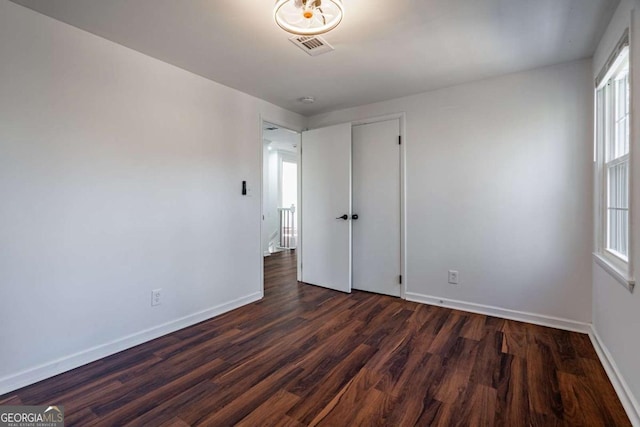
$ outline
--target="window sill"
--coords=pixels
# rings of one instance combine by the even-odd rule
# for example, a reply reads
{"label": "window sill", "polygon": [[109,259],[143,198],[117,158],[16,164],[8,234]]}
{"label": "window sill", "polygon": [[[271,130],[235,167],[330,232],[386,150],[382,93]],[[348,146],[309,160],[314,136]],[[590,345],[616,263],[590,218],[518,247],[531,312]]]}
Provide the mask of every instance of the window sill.
{"label": "window sill", "polygon": [[594,261],[598,264],[617,281],[624,286],[631,292],[633,292],[635,285],[635,279],[629,276],[628,272],[621,269],[599,253],[593,253]]}

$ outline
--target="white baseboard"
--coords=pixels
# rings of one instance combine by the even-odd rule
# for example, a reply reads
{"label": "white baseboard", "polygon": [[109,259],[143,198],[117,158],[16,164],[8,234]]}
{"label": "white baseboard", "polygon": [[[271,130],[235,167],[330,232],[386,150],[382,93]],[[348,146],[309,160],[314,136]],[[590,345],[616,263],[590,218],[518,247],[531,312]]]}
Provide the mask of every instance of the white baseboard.
{"label": "white baseboard", "polygon": [[589,335],[592,343],[609,378],[628,416],[633,426],[640,427],[640,406],[628,386],[617,366],[611,354],[601,339],[595,328],[592,325]]}
{"label": "white baseboard", "polygon": [[410,301],[455,309],[463,311],[486,315],[512,320],[524,322],[565,330],[583,333],[589,333],[591,330],[591,324],[567,319],[544,315],[479,304],[437,297],[409,292],[405,292],[405,298]]}
{"label": "white baseboard", "polygon": [[107,343],[90,348],[32,368],[4,377],[0,379],[0,395],[16,390],[20,388],[54,376],[138,345],[203,321],[261,299],[264,293],[260,291],[208,309],[144,330]]}

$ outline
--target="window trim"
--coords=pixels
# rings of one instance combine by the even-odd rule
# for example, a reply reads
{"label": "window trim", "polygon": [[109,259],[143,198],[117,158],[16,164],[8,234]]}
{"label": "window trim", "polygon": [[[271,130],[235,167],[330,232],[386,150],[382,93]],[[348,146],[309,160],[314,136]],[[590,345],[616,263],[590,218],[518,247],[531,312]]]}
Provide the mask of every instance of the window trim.
{"label": "window trim", "polygon": [[608,273],[618,282],[625,287],[631,292],[633,292],[635,287],[635,279],[629,276],[627,270],[621,270],[606,257],[599,253],[595,252],[592,254],[595,262],[599,265]]}
{"label": "window trim", "polygon": [[[632,202],[633,192],[631,186],[632,175],[631,168],[631,155],[634,137],[632,122],[633,112],[633,90],[629,91],[629,151],[624,155],[607,162],[606,134],[613,130],[605,125],[605,117],[613,114],[612,108],[608,108],[610,102],[607,95],[612,94],[603,90],[620,68],[623,60],[628,60],[629,72],[629,86],[633,88],[631,69],[632,65],[631,51],[629,47],[629,31],[627,28],[595,80],[594,113],[594,137],[595,187],[595,206],[596,212],[594,248],[593,257],[595,262],[599,265],[618,282],[633,292],[635,285],[635,280],[633,275],[632,214]],[[608,168],[615,163],[622,163],[625,159],[628,163],[630,176],[628,186],[629,190],[628,219],[628,239],[629,243],[627,261],[608,248],[607,236],[608,224]],[[603,107],[605,114],[598,114]]]}

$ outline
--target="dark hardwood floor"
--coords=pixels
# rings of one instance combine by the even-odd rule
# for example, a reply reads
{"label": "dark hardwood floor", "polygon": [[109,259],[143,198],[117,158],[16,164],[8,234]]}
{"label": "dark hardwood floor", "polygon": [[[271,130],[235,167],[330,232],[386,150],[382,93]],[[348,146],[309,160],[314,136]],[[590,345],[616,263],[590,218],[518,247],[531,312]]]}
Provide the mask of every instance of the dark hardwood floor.
{"label": "dark hardwood floor", "polygon": [[0,397],[0,404],[64,404],[67,425],[150,426],[225,425],[260,426],[274,425],[387,426],[530,426],[626,426],[630,423],[586,335],[414,303],[359,291],[348,295],[295,282],[295,254],[284,252],[265,259],[265,298],[256,303]]}

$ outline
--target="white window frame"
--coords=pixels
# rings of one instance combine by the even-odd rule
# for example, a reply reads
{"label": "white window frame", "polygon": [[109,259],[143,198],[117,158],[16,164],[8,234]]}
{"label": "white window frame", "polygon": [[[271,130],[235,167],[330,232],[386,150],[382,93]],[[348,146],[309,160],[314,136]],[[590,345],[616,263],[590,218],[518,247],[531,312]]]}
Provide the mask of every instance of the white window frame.
{"label": "white window frame", "polygon": [[[610,125],[616,120],[613,106],[616,95],[614,85],[614,79],[625,66],[629,68],[628,86],[632,88],[631,75],[631,63],[629,49],[629,38],[627,29],[596,80],[595,103],[594,113],[595,123],[595,144],[594,157],[596,168],[596,222],[594,259],[619,282],[632,291],[635,284],[632,273],[631,234],[631,199],[630,182],[631,170],[630,155],[633,138],[632,134],[631,117],[632,93],[629,89],[629,101],[627,119],[629,130],[628,150],[624,155],[609,159],[607,149],[610,145],[610,141],[615,138],[615,126]],[[624,163],[627,164],[629,179],[627,183],[628,196],[627,215],[627,233],[625,237],[627,242],[627,256],[609,248],[609,214],[610,210],[609,195],[609,169]]]}

